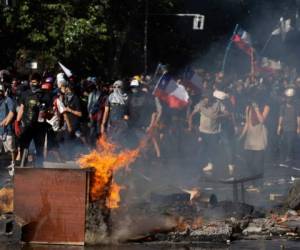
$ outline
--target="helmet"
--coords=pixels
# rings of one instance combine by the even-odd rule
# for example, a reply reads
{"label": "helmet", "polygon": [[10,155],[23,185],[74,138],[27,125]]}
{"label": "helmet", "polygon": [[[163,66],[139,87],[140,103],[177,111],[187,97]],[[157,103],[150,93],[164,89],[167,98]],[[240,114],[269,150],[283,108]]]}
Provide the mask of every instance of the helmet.
{"label": "helmet", "polygon": [[139,87],[139,81],[135,79],[130,82],[130,87]]}
{"label": "helmet", "polygon": [[133,80],[141,81],[141,77],[139,75],[135,75],[133,78]]}

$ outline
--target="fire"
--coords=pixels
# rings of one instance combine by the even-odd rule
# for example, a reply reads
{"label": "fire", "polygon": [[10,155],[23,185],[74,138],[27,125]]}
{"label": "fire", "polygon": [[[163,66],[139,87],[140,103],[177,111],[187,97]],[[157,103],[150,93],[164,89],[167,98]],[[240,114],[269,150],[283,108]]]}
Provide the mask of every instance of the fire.
{"label": "fire", "polygon": [[198,217],[191,219],[185,219],[182,217],[177,218],[177,223],[176,230],[180,231],[184,231],[188,229],[192,229],[195,230],[201,228],[203,226],[204,222],[203,218],[199,216],[200,217]]}
{"label": "fire", "polygon": [[11,188],[2,188],[0,191],[0,213],[6,213],[13,212],[13,189]]}
{"label": "fire", "polygon": [[79,165],[83,168],[89,168],[91,167],[95,169],[95,173],[93,176],[91,190],[90,194],[93,202],[100,199],[106,199],[106,206],[109,208],[118,208],[120,200],[120,190],[122,189],[119,185],[114,182],[113,178],[113,174],[119,170],[124,168],[128,168],[129,165],[134,162],[139,155],[140,147],[134,150],[123,150],[117,153],[117,145],[114,144],[107,141],[106,137],[101,137],[97,143],[97,149],[92,151],[90,154],[82,156],[78,161]]}
{"label": "fire", "polygon": [[122,187],[115,183],[112,183],[111,187],[110,188],[109,198],[106,202],[106,206],[110,208],[117,208],[119,207],[120,197],[120,191],[122,188]]}

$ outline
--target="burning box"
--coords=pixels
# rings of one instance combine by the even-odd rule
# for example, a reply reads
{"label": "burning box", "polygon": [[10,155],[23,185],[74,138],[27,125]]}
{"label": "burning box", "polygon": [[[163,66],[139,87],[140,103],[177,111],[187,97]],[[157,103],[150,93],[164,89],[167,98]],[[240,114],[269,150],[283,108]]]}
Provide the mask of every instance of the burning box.
{"label": "burning box", "polygon": [[86,218],[88,209],[89,199],[89,185],[90,171],[79,169],[71,169],[21,168],[17,168],[15,173],[14,182],[14,211],[16,216],[24,221],[25,225],[22,230],[22,240],[26,242],[37,243],[85,245],[85,238]]}

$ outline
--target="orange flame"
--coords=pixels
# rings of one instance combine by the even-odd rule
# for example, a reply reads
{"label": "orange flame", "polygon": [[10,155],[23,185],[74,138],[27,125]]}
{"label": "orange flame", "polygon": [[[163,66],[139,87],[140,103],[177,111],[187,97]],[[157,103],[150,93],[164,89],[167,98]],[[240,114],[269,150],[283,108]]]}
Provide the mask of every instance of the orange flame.
{"label": "orange flame", "polygon": [[2,213],[6,213],[13,212],[13,189],[11,188],[2,188],[0,191],[0,215],[2,211]]}
{"label": "orange flame", "polygon": [[114,144],[107,141],[105,137],[101,137],[97,143],[97,149],[91,152],[90,154],[82,156],[78,161],[81,168],[89,168],[91,167],[95,169],[95,172],[92,181],[91,191],[90,193],[92,201],[95,201],[99,199],[106,199],[106,206],[109,208],[118,208],[120,200],[120,194],[121,187],[113,181],[113,173],[121,169],[126,168],[132,163],[134,162],[139,155],[140,149],[138,148],[134,150],[124,150],[116,153],[117,146]]}
{"label": "orange flame", "polygon": [[109,208],[117,208],[119,207],[119,203],[121,199],[120,198],[120,191],[122,188],[122,187],[115,183],[112,183],[111,187],[110,188],[109,199],[106,200],[106,206]]}

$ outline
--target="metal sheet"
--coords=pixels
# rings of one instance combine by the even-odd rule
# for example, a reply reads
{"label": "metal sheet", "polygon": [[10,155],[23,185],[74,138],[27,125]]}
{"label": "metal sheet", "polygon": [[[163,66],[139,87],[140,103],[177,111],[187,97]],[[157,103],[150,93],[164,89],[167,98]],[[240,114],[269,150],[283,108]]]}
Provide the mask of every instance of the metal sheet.
{"label": "metal sheet", "polygon": [[88,192],[88,178],[89,174],[86,170],[72,169],[17,168],[15,172],[14,183],[15,188],[14,195],[14,207],[15,215],[24,220],[27,225],[23,227],[22,234],[22,240],[26,242],[31,242],[63,244],[84,244],[85,234],[85,221]]}

